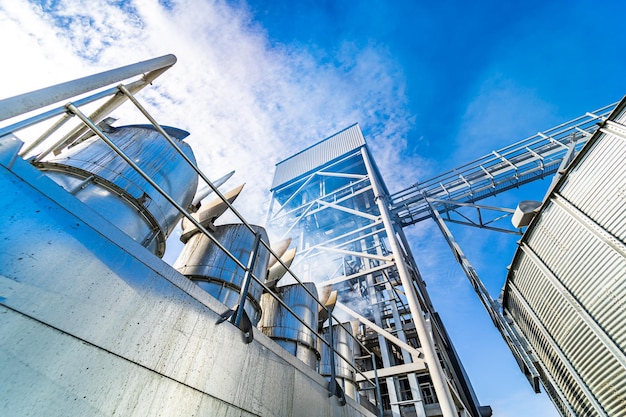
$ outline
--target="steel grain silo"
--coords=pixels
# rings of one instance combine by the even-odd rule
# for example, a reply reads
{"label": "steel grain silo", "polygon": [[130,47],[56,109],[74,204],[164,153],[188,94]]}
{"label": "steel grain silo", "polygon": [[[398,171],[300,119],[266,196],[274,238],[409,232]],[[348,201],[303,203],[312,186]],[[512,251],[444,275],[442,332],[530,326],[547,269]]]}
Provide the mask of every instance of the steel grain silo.
{"label": "steel grain silo", "polygon": [[317,349],[317,338],[313,332],[302,323],[306,323],[311,328],[316,329],[318,324],[318,312],[319,306],[316,298],[311,297],[305,288],[313,294],[317,294],[315,283],[304,283],[303,285],[297,284],[284,286],[277,289],[278,296],[297,316],[299,320],[274,298],[268,294],[264,295],[262,300],[263,316],[259,326],[263,333],[270,337],[285,349],[313,369],[317,369],[319,358],[319,353]]}
{"label": "steel grain silo", "polygon": [[544,386],[563,416],[626,416],[626,135],[626,103],[624,99],[603,123],[555,186],[525,233],[512,263],[504,289],[503,309],[516,328],[528,341]]}
{"label": "steel grain silo", "polygon": [[[182,216],[174,206],[100,138],[94,136],[70,148],[58,156],[49,158],[38,164],[40,169],[55,181],[131,237],[157,255],[163,256],[166,239]],[[163,136],[151,124],[119,127],[107,127],[107,137],[144,171],[156,184],[185,209],[191,203],[198,184],[197,174]],[[164,127],[166,132],[183,152],[195,163],[195,159],[190,146],[182,141],[189,133],[176,128]]]}
{"label": "steel grain silo", "polygon": [[[198,232],[189,238],[174,265],[179,272],[186,276],[218,300],[230,307],[235,306],[238,302],[245,271],[203,233]],[[243,224],[227,224],[218,226],[212,234],[228,251],[244,265],[248,263],[251,254],[255,249],[255,235]],[[263,289],[256,281],[251,280],[244,309],[254,326],[259,321],[261,314],[260,300]],[[264,279],[266,274],[270,256],[269,251],[259,244],[256,260],[251,272],[259,279]],[[261,233],[261,239],[268,242],[266,230],[259,226],[252,226],[256,233]]]}

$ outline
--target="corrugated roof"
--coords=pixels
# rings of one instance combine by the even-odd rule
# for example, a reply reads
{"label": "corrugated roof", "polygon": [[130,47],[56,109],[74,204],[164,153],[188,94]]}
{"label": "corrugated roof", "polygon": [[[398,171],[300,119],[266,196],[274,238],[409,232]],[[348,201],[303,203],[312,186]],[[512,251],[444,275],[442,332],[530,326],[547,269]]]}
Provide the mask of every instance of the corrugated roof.
{"label": "corrugated roof", "polygon": [[279,186],[287,183],[298,177],[311,171],[348,153],[365,145],[365,140],[358,124],[355,124],[347,128],[288,158],[276,164],[275,174],[271,189],[273,190]]}

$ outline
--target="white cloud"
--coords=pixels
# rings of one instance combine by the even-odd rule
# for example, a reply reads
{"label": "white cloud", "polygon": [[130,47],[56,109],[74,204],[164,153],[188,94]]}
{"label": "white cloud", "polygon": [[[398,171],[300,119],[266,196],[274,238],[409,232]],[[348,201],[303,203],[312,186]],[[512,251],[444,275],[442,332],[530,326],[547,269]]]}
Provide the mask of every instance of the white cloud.
{"label": "white cloud", "polygon": [[[405,109],[403,75],[384,49],[373,45],[359,50],[346,43],[333,63],[321,63],[307,51],[270,45],[263,29],[256,25],[244,9],[234,9],[222,2],[180,0],[170,10],[151,0],[140,0],[117,7],[104,0],[77,1],[61,0],[37,6],[23,0],[16,0],[0,7],[0,37],[15,41],[3,47],[5,56],[17,57],[10,67],[1,69],[4,80],[13,80],[1,90],[3,97],[169,53],[177,55],[178,63],[138,97],[160,123],[180,127],[191,132],[188,142],[193,146],[200,167],[213,179],[233,169],[238,171],[230,183],[243,182],[249,184],[235,204],[251,222],[262,223],[275,163],[313,143],[355,122],[360,123],[376,153],[376,159],[383,173],[393,170],[395,178],[403,178],[399,154],[406,146],[405,136],[412,122]],[[123,107],[113,115],[119,118],[118,124],[145,122]],[[406,178],[416,178],[409,165]]]}
{"label": "white cloud", "polygon": [[3,41],[0,45],[0,50],[5,58],[4,62],[0,69],[1,80],[0,97],[7,97],[44,87],[54,83],[58,83],[89,72],[90,68],[85,69],[85,63],[73,53],[70,42],[66,39],[58,37],[56,28],[50,25],[36,7],[25,1],[14,1],[0,3],[0,34]]}
{"label": "white cloud", "polygon": [[[6,97],[101,71],[170,53],[178,56],[178,63],[138,97],[161,123],[175,126],[191,131],[190,141],[200,165],[210,178],[216,178],[234,169],[238,172],[225,188],[244,182],[248,184],[235,204],[251,222],[262,223],[275,162],[355,122],[363,128],[389,189],[394,192],[421,178],[426,161],[416,156],[406,157],[406,135],[414,122],[406,110],[404,75],[384,48],[374,45],[358,49],[348,43],[343,44],[335,59],[322,61],[307,51],[269,44],[266,34],[244,9],[234,9],[224,1],[184,0],[171,2],[172,7],[164,7],[154,0],[117,1],[95,0],[64,0],[40,2],[41,6],[25,0],[0,2],[0,50],[5,60],[0,68],[0,97]],[[495,76],[487,79],[479,86],[480,96],[469,105],[458,135],[456,162],[466,162],[468,147],[476,157],[533,132],[524,132],[525,126],[550,127],[544,121],[552,110],[536,94]],[[433,292],[446,292],[441,298],[458,303],[449,293],[469,286],[456,263],[441,261],[443,252],[449,255],[444,243],[433,241],[435,225],[425,223],[405,230],[413,244],[413,252]],[[116,111],[120,124],[143,122],[134,112]],[[508,403],[496,403],[495,410],[506,416],[510,404],[527,403],[525,396]]]}
{"label": "white cloud", "polygon": [[556,108],[542,100],[538,92],[532,89],[521,86],[499,74],[492,74],[482,80],[478,88],[476,98],[469,103],[458,131],[456,151],[453,159],[458,163],[467,162],[468,157],[476,158],[535,134],[537,130],[528,129],[545,129],[550,127],[559,120],[554,115]]}

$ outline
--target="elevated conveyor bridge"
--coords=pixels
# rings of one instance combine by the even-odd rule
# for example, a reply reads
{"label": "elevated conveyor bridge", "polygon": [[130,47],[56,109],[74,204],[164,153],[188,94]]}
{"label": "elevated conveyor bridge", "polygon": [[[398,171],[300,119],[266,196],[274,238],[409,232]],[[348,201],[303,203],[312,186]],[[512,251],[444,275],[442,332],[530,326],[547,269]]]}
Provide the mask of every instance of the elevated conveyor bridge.
{"label": "elevated conveyor bridge", "polygon": [[[454,169],[447,171],[428,180],[414,184],[390,196],[391,212],[396,215],[402,227],[414,224],[432,217],[425,196],[429,199],[436,210],[443,214],[455,208],[455,203],[473,203],[556,173],[564,159],[575,155],[580,150],[602,122],[606,119],[617,103],[613,103],[520,141]],[[569,150],[573,148],[574,155]]]}

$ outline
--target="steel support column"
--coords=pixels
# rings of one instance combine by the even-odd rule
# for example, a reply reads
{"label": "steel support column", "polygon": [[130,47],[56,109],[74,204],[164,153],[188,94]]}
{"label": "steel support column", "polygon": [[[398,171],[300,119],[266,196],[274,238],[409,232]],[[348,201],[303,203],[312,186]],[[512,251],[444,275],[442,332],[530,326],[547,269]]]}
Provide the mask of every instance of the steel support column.
{"label": "steel support column", "polygon": [[389,240],[390,245],[395,257],[396,265],[407,299],[413,319],[422,347],[426,362],[428,365],[435,390],[438,397],[440,406],[444,417],[457,417],[457,411],[448,388],[444,373],[435,351],[434,343],[426,329],[426,324],[412,280],[404,261],[404,257],[396,239],[396,232],[386,203],[387,197],[383,192],[376,172],[370,159],[369,153],[366,147],[362,147],[361,151],[380,212]]}

